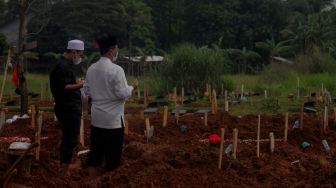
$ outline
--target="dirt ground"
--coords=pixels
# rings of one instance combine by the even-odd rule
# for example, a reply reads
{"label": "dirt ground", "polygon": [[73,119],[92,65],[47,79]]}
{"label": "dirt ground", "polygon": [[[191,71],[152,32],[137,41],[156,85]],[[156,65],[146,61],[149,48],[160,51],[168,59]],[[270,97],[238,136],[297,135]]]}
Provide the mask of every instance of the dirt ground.
{"label": "dirt ground", "polygon": [[[125,136],[125,142],[123,156],[123,165],[112,172],[102,173],[95,179],[90,179],[85,163],[87,155],[82,155],[74,159],[82,163],[81,167],[73,171],[69,178],[59,173],[59,148],[61,132],[57,122],[54,122],[53,113],[44,113],[44,121],[41,136],[46,138],[41,141],[40,161],[33,160],[30,177],[20,177],[14,173],[9,182],[9,187],[146,187],[264,187],[336,187],[336,159],[334,155],[336,140],[336,127],[333,119],[329,118],[329,126],[325,134],[322,130],[321,115],[305,115],[302,129],[292,129],[295,120],[300,119],[300,114],[294,114],[289,117],[289,124],[288,141],[284,143],[284,116],[280,115],[269,116],[261,115],[261,134],[260,157],[256,157],[257,145],[255,141],[257,137],[257,116],[250,115],[241,117],[236,117],[224,112],[220,112],[215,115],[208,114],[208,126],[204,126],[203,114],[187,114],[179,117],[179,124],[176,123],[174,115],[170,115],[168,126],[162,128],[162,113],[148,115],[150,122],[155,128],[153,138],[147,142],[143,137],[145,126],[145,120],[141,119],[137,109],[126,109],[130,134]],[[225,128],[225,140],[224,149],[232,142],[233,128],[238,128],[239,132],[238,136],[239,140],[236,160],[224,153],[222,169],[218,169],[219,145],[211,146],[207,141],[210,135],[214,133],[220,135],[220,128]],[[6,124],[1,133],[1,137],[21,136],[33,138],[34,132],[30,127],[30,119],[17,121],[12,124]],[[1,143],[0,168],[1,177],[9,167],[6,151],[10,143]],[[90,119],[86,116],[85,123],[85,145],[89,147],[89,135]],[[269,135],[270,131],[274,133],[276,139],[274,152],[270,153]],[[323,139],[327,140],[331,148],[331,152],[327,153],[322,144]],[[309,142],[311,147],[303,149],[301,145],[304,141]],[[187,132],[180,132],[180,125],[187,125]],[[89,148],[80,146],[76,150],[76,152]]]}

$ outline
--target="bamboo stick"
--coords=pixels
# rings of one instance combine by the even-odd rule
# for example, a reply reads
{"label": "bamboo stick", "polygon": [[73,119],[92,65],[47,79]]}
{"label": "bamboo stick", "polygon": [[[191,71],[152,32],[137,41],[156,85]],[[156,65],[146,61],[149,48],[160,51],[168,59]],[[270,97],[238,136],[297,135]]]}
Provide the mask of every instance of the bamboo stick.
{"label": "bamboo stick", "polygon": [[233,150],[233,159],[236,159],[237,155],[237,151],[238,137],[238,129],[236,128],[234,129],[233,130],[233,137],[234,141],[233,139],[233,145],[234,149]]}
{"label": "bamboo stick", "polygon": [[274,139],[274,133],[272,132],[269,134],[270,138],[270,150],[272,154],[274,151],[275,144]]}
{"label": "bamboo stick", "polygon": [[166,106],[164,106],[163,113],[163,127],[166,127],[167,126],[168,114],[168,107]]}
{"label": "bamboo stick", "polygon": [[81,120],[80,127],[80,144],[84,147],[85,146],[84,135],[84,113],[82,112]]}
{"label": "bamboo stick", "polygon": [[221,128],[221,137],[220,150],[219,157],[218,168],[221,169],[222,163],[222,159],[224,144],[224,139],[225,129],[223,128]]}

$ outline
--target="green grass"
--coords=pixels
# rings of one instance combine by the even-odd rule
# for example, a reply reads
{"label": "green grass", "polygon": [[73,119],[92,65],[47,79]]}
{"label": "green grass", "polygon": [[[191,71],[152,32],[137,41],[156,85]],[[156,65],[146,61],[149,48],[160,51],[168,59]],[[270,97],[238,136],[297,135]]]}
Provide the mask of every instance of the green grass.
{"label": "green grass", "polygon": [[[244,91],[252,93],[257,92],[261,93],[262,96],[256,97],[248,97],[248,102],[243,106],[234,106],[231,110],[234,114],[241,115],[248,114],[267,113],[275,113],[271,111],[262,107],[265,100],[263,96],[264,90],[268,90],[268,98],[273,98],[279,100],[280,108],[276,113],[293,112],[299,111],[299,106],[302,104],[304,96],[308,95],[308,91],[312,92],[321,89],[322,85],[330,91],[333,97],[336,93],[336,84],[335,86],[336,75],[329,74],[325,74],[295,75],[291,75],[284,78],[280,81],[272,83],[266,83],[261,75],[223,75],[220,80],[229,80],[233,91],[240,92],[241,85],[244,84]],[[162,85],[159,79],[153,76],[137,77],[140,84],[139,88],[143,91],[144,86],[148,87],[151,96],[164,95],[168,94],[164,92],[166,89]],[[48,75],[38,74],[27,74],[28,82],[28,88],[30,92],[41,93],[41,83],[45,91],[46,84],[49,84]],[[11,81],[11,75],[8,75],[4,94],[5,96],[10,93],[14,93],[15,88]],[[292,93],[297,97],[297,78],[300,77],[300,100],[295,100],[292,103],[288,98],[288,94]],[[218,102],[221,107],[225,106],[221,97]],[[129,83],[136,78],[134,77],[127,77]],[[209,101],[201,100],[200,103],[205,105]],[[3,74],[0,77],[1,85],[3,78]],[[178,95],[181,89],[177,87]],[[217,95],[220,95],[220,90],[218,90]],[[205,88],[205,86],[200,86],[200,88]],[[50,90],[48,90],[48,94],[50,94]]]}

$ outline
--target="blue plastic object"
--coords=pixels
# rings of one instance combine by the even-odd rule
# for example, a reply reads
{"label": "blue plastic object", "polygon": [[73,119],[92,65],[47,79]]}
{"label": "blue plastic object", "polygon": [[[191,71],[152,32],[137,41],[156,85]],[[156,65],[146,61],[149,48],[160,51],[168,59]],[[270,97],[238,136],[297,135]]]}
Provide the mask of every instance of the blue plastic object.
{"label": "blue plastic object", "polygon": [[180,127],[180,131],[183,132],[187,132],[187,125],[181,125]]}

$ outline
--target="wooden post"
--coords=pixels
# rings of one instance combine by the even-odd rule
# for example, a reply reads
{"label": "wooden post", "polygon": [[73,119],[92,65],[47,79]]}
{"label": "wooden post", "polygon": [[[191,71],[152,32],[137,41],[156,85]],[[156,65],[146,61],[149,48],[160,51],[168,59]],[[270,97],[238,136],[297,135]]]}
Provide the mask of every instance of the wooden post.
{"label": "wooden post", "polygon": [[163,113],[163,127],[166,127],[167,126],[168,114],[168,107],[166,106],[164,106]]}
{"label": "wooden post", "polygon": [[304,105],[303,103],[301,107],[300,120],[300,129],[303,129],[303,125],[304,111]]}
{"label": "wooden post", "polygon": [[80,127],[80,144],[84,147],[85,146],[84,135],[84,113],[82,112],[81,120]]}
{"label": "wooden post", "polygon": [[45,93],[44,100],[47,101],[48,100],[49,92],[48,93],[49,89],[49,84],[47,83],[45,83],[45,87],[44,90],[45,88]]}
{"label": "wooden post", "polygon": [[221,137],[220,150],[219,157],[218,168],[221,169],[222,163],[222,159],[224,144],[224,139],[225,129],[223,128],[221,128]]}
{"label": "wooden post", "polygon": [[267,94],[267,90],[264,90],[264,96],[266,100],[268,98]]}
{"label": "wooden post", "polygon": [[150,128],[150,122],[148,117],[146,117],[145,121],[147,136],[148,136]]}
{"label": "wooden post", "polygon": [[33,130],[35,130],[36,125],[35,127],[36,118],[35,120],[36,116],[35,118],[36,114],[36,109],[35,105],[31,105],[31,125]]}
{"label": "wooden post", "polygon": [[141,92],[139,88],[137,90],[137,95],[139,101],[141,97]]}
{"label": "wooden post", "polygon": [[204,114],[204,125],[207,126],[208,125],[207,120],[208,122],[208,113],[206,111]]}
{"label": "wooden post", "polygon": [[270,150],[272,154],[274,151],[275,144],[274,139],[274,133],[272,132],[269,134],[270,138]]}
{"label": "wooden post", "polygon": [[228,92],[229,91],[225,90],[225,94],[224,101],[227,101],[228,97]]}
{"label": "wooden post", "polygon": [[129,134],[129,123],[127,119],[123,120],[125,121],[124,124],[124,134],[127,135]]}
{"label": "wooden post", "polygon": [[233,130],[233,140],[234,138],[233,143],[233,148],[234,146],[233,151],[233,155],[232,155],[234,160],[235,158],[236,160],[237,155],[237,151],[238,137],[238,130],[239,129],[235,128]]}
{"label": "wooden post", "polygon": [[261,117],[259,113],[258,117],[258,121],[257,136],[257,156],[259,159],[260,155],[260,131]]}
{"label": "wooden post", "polygon": [[328,125],[328,106],[325,106],[324,111],[324,120],[323,124],[324,126],[323,125],[324,131],[325,132],[326,132]]}
{"label": "wooden post", "polygon": [[213,89],[212,92],[212,101],[211,102],[212,106],[211,104],[212,108],[212,114],[216,114],[217,112],[218,107],[217,102],[217,98],[215,89]]}
{"label": "wooden post", "polygon": [[284,141],[287,142],[288,130],[288,113],[286,113],[285,118],[285,126],[284,137]]}
{"label": "wooden post", "polygon": [[35,134],[35,141],[38,145],[36,149],[35,150],[35,157],[37,161],[40,159],[40,151],[41,145],[40,147],[41,143],[40,140],[41,136],[40,138],[42,127],[43,121],[43,117],[41,113],[40,115],[39,113],[37,122],[38,126],[38,129]]}
{"label": "wooden post", "polygon": [[8,52],[7,59],[4,71],[4,75],[2,84],[1,89],[0,98],[0,102],[2,102],[3,94],[6,82],[8,70],[9,63],[11,62],[11,51],[12,51],[10,47],[8,50]]}
{"label": "wooden post", "polygon": [[228,112],[229,112],[229,102],[227,101],[225,101],[225,111]]}

